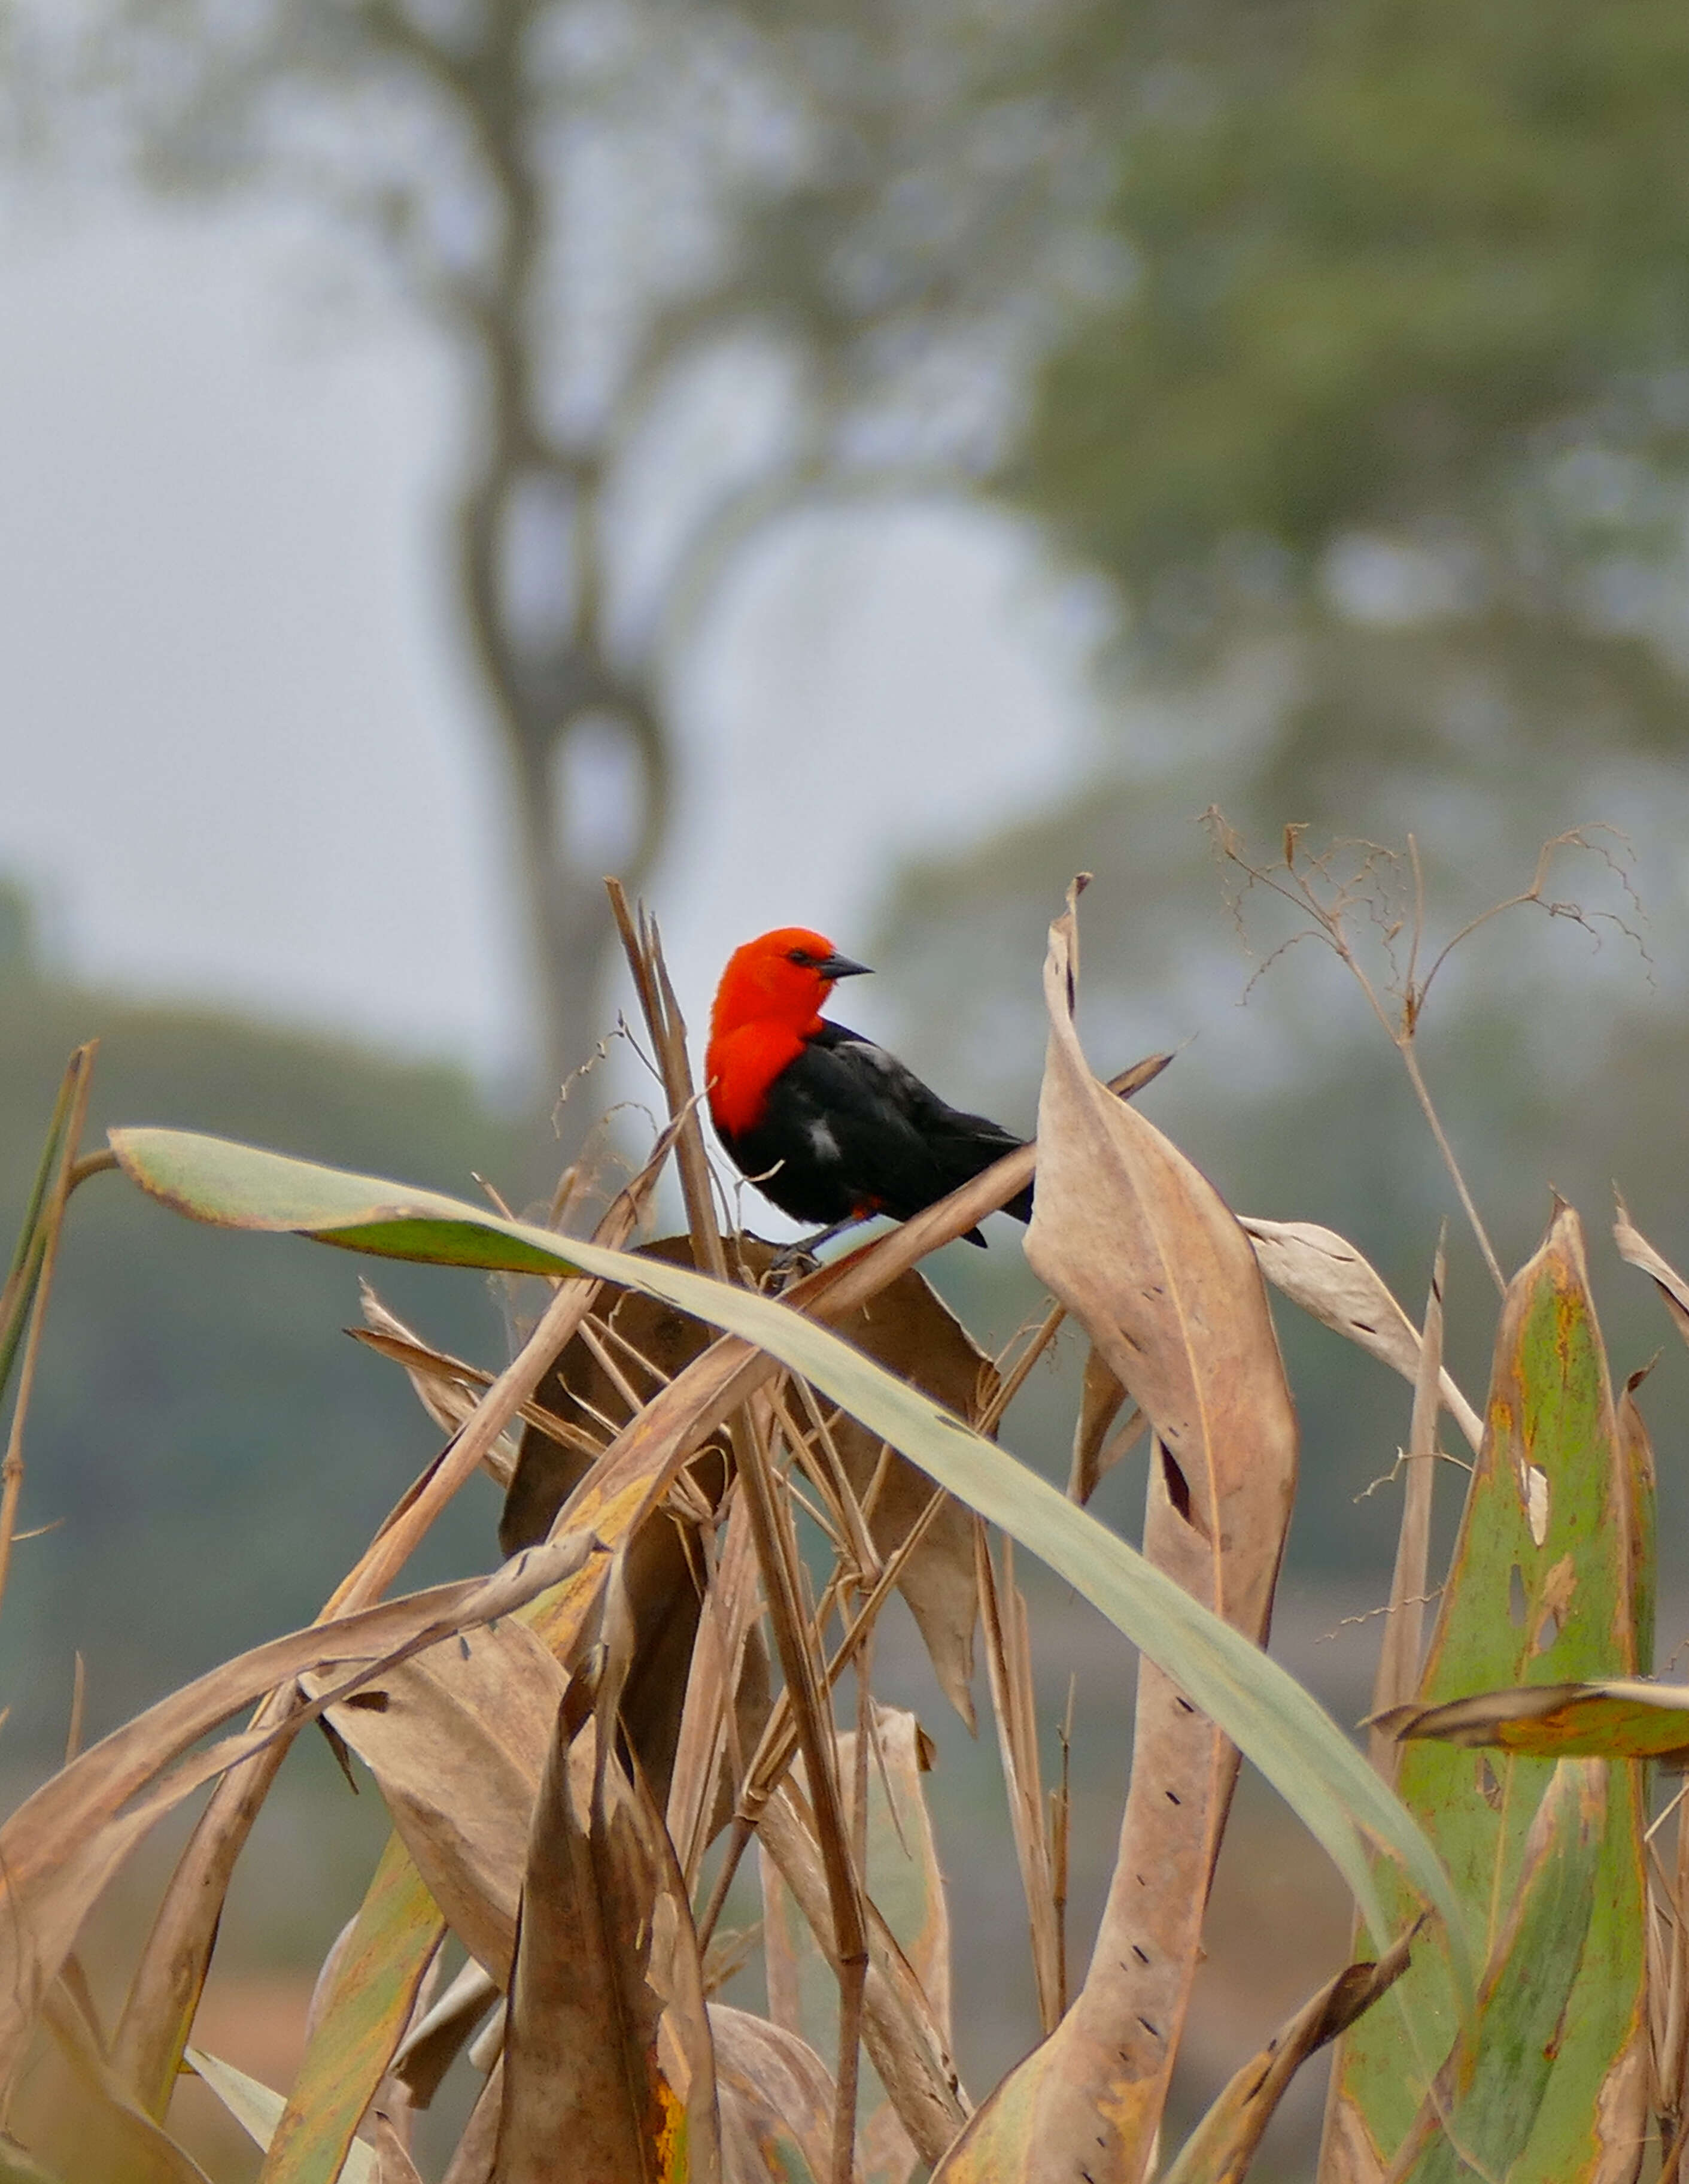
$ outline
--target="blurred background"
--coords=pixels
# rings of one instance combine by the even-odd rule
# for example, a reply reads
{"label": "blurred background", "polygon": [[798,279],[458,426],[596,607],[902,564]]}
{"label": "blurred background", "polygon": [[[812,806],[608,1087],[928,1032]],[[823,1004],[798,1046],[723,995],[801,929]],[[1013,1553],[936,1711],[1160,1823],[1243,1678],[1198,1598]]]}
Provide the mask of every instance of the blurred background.
{"label": "blurred background", "polygon": [[[616,1102],[631,1148],[653,1089],[623,1044],[577,1078],[628,1002],[599,882],[614,869],[656,909],[694,1032],[731,947],[773,923],[811,922],[879,970],[847,1011],[959,1102],[1031,1128],[1041,1061],[1043,930],[1085,868],[1083,1034],[1105,1073],[1157,1045],[1183,1049],[1145,1105],[1247,1212],[1326,1222],[1358,1242],[1416,1312],[1453,1190],[1387,1037],[1339,964],[1296,924],[1218,861],[1198,815],[1217,805],[1270,866],[1286,828],[1420,850],[1430,956],[1488,905],[1531,889],[1542,843],[1575,827],[1540,894],[1464,944],[1425,1007],[1420,1057],[1506,1268],[1531,1251],[1557,1188],[1584,1213],[1615,1372],[1642,1364],[1669,1334],[1607,1235],[1613,1182],[1668,1257],[1689,1259],[1679,1091],[1689,1062],[1689,620],[1685,527],[1689,408],[1689,19],[1667,0],[1197,0],[1176,7],[879,0],[0,0],[0,1216],[19,1208],[67,1049],[97,1033],[97,1118],[192,1124],[462,1191],[475,1172],[532,1199]],[[53,1763],[81,1651],[92,1734],[240,1646],[306,1619],[434,1443],[397,1376],[347,1342],[358,1268],[337,1256],[192,1231],[103,1179],[75,1202],[26,1450],[25,1529],[0,1623],[8,1784]],[[1407,1430],[1407,1390],[1328,1336],[1284,1318],[1307,1465],[1279,1642],[1350,1719],[1365,1702],[1365,1630],[1316,1644],[1381,1592],[1397,1511],[1375,1480]],[[1124,1757],[1119,1652],[1052,1596],[1052,1705],[1082,1668],[1078,1922],[1106,1870]],[[341,1893],[237,1901],[226,1959],[297,1985],[355,1898],[375,1825],[363,1814]],[[1257,1972],[1210,2021],[1252,2029],[1284,1933],[1345,1925],[1291,1848],[1257,1860]],[[450,1349],[502,1362],[497,1302],[470,1278],[379,1268],[381,1291]],[[1038,1302],[1009,1227],[986,1256],[953,1249],[936,1273],[981,1339],[1002,1340]],[[1476,1395],[1493,1329],[1494,1285],[1459,1226],[1451,1228],[1450,1357]],[[958,2033],[965,2071],[986,2084],[1031,2038],[1031,1997],[981,1977],[992,2003]],[[951,1738],[935,1786],[963,1878],[995,1758]],[[1668,1353],[1649,1389],[1667,1531],[1681,1524],[1685,1360]],[[1009,1445],[1059,1474],[1071,1417],[1071,1360],[1010,1418]],[[417,1580],[491,1557],[492,1492],[465,1497]],[[1400,867],[1359,921],[1383,985],[1413,892]],[[991,1886],[963,1919],[981,1965],[1016,1941]],[[350,1802],[302,1766],[299,1814]],[[1142,1476],[1129,1466],[1104,1509],[1127,1527]]]}

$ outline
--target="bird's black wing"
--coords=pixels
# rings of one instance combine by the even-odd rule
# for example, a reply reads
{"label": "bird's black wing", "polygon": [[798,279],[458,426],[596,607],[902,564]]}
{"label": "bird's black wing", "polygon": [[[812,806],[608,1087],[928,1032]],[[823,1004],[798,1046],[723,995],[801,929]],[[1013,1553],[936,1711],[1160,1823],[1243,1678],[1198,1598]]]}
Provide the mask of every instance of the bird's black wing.
{"label": "bird's black wing", "polygon": [[[763,1117],[735,1146],[736,1157],[753,1175],[780,1162],[778,1173],[763,1187],[776,1203],[799,1218],[831,1221],[870,1208],[906,1219],[965,1183],[1023,1141],[987,1118],[953,1109],[892,1055],[843,1027],[826,1022],[777,1080]],[[1023,1219],[1031,1217],[1030,1189],[1008,1208]]]}

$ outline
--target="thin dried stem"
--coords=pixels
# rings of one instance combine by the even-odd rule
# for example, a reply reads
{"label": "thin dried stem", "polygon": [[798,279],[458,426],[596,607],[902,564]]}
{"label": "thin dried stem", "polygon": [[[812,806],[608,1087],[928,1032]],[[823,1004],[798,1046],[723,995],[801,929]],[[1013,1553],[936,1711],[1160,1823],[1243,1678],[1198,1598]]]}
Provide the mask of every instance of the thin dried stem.
{"label": "thin dried stem", "polygon": [[[67,1068],[61,1098],[65,1108],[61,1151],[39,1215],[38,1273],[35,1278],[18,1388],[3,1462],[0,1466],[0,1601],[5,1596],[24,1478],[23,1442],[78,1146],[86,1120],[96,1045],[92,1042],[77,1050]],[[19,1262],[36,1256],[20,1247]]]}
{"label": "thin dried stem", "polygon": [[[1439,1418],[1447,1232],[1446,1223],[1439,1239],[1427,1300],[1409,1431],[1403,1506],[1385,1633],[1375,1680],[1372,1712],[1375,1716],[1414,1698],[1419,1686],[1423,1638],[1424,1605],[1428,1583],[1431,1519],[1436,1459],[1435,1440]],[[1368,1754],[1376,1772],[1393,1786],[1399,1767],[1402,1745],[1383,1730],[1371,1730]]]}
{"label": "thin dried stem", "polygon": [[[728,1848],[699,1925],[701,1943],[705,1946],[717,1923],[739,1863],[755,1831],[759,1813],[782,1781],[797,1747],[786,1693],[779,1693],[742,1787]],[[847,1629],[826,1666],[826,1683],[831,1690],[870,1634],[881,1607],[947,1500],[943,1490],[936,1488],[895,1552],[886,1562],[872,1591]]]}
{"label": "thin dried stem", "polygon": [[829,1424],[814,1390],[801,1379],[794,1384],[800,1401],[811,1418],[811,1430],[807,1433],[797,1426],[783,1390],[777,1401],[777,1410],[787,1444],[835,1514],[837,1537],[853,1566],[853,1574],[864,1585],[871,1585],[878,1574],[881,1559],[873,1543],[865,1517],[853,1491]]}
{"label": "thin dried stem", "polygon": [[67,1732],[64,1764],[68,1768],[81,1750],[85,1716],[86,1676],[85,1657],[80,1648],[75,1652],[71,1702]]}
{"label": "thin dried stem", "polygon": [[1670,2133],[1671,2145],[1660,2172],[1660,2184],[1676,2184],[1682,2173],[1686,2136],[1689,2136],[1688,2095],[1689,2092],[1689,1802],[1679,1802],[1675,1869],[1669,1895],[1671,1928],[1661,1990],[1664,1998],[1664,2027],[1655,2053],[1655,2074],[1661,2126]]}
{"label": "thin dried stem", "polygon": [[[853,2082],[867,1943],[862,1905],[837,1774],[831,1708],[823,1704],[826,1682],[803,1615],[799,1559],[788,1518],[784,1523],[768,1436],[775,1410],[766,1395],[733,1414],[727,1423],[777,1651],[808,1774],[834,1930],[834,1955],[841,1979],[841,2043],[837,2083]],[[631,914],[624,890],[614,879],[606,885],[660,1068],[677,1134],[676,1156],[697,1268],[724,1281],[729,1279],[725,1250],[716,1223],[681,1018],[664,964],[654,920]],[[840,2098],[832,2153],[835,2184],[850,2184],[853,2160],[854,2098],[847,2108]],[[849,1981],[857,1986],[854,2009],[848,2010]]]}
{"label": "thin dried stem", "polygon": [[[1399,858],[1375,843],[1336,844],[1320,855],[1309,855],[1302,845],[1300,828],[1286,829],[1281,865],[1270,868],[1252,861],[1235,830],[1213,806],[1206,816],[1219,855],[1245,876],[1231,909],[1242,933],[1242,898],[1257,886],[1278,897],[1308,922],[1256,968],[1251,984],[1285,948],[1308,936],[1324,939],[1353,978],[1375,1018],[1400,1055],[1413,1091],[1499,1294],[1505,1294],[1505,1276],[1425,1081],[1414,1044],[1426,1000],[1442,968],[1464,941],[1507,912],[1533,905],[1547,916],[1571,920],[1595,936],[1597,922],[1611,922],[1650,961],[1636,927],[1611,912],[1586,911],[1577,902],[1549,898],[1547,889],[1554,859],[1562,851],[1578,849],[1601,858],[1635,906],[1637,902],[1626,859],[1597,838],[1614,830],[1592,826],[1569,830],[1542,845],[1531,886],[1491,905],[1458,928],[1420,977],[1427,920],[1425,883],[1417,838],[1409,835],[1406,847],[1411,904],[1400,911]],[[1350,922],[1362,914],[1377,926],[1390,972],[1381,989],[1370,974],[1353,941]],[[1395,947],[1404,924],[1409,932],[1406,967],[1401,966]],[[1357,853],[1358,863],[1340,867],[1336,859],[1344,850]]]}
{"label": "thin dried stem", "polygon": [[1506,1279],[1497,1255],[1442,1123],[1422,1073],[1411,1038],[1397,1043],[1404,1067],[1419,1104],[1447,1168],[1469,1222],[1499,1295],[1506,1295]]}
{"label": "thin dried stem", "polygon": [[976,1429],[984,1436],[992,1435],[1038,1362],[1052,1346],[1066,1316],[1065,1306],[1053,1305],[1014,1364],[1006,1373],[1003,1372],[1003,1357],[998,1360],[999,1383],[981,1413]]}
{"label": "thin dried stem", "polygon": [[1024,1600],[1014,1580],[1012,1542],[1004,1538],[1003,1576],[999,1584],[983,1524],[976,1519],[975,1538],[986,1664],[1008,1810],[1025,1905],[1042,2029],[1047,2036],[1054,2031],[1064,2011],[1064,1983],[1050,1840],[1046,1832]]}

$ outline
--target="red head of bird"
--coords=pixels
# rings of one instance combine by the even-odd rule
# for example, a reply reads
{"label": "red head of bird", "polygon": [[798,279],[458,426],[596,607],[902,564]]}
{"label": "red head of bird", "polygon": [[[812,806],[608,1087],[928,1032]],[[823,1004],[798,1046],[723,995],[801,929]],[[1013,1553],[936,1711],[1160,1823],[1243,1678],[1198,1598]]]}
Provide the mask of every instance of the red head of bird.
{"label": "red head of bird", "polygon": [[864,973],[866,967],[839,954],[826,938],[810,929],[795,927],[773,930],[736,949],[725,967],[713,1005],[706,1067],[711,1112],[719,1128],[736,1132],[750,1128],[758,1117],[768,1087],[821,1026],[821,1010],[837,978]]}

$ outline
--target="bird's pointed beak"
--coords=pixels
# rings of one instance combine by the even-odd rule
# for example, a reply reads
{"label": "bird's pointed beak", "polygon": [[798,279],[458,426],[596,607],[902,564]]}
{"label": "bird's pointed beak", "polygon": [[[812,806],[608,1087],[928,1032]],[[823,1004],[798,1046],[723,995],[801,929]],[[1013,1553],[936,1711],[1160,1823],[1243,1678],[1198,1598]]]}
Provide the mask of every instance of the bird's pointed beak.
{"label": "bird's pointed beak", "polygon": [[836,952],[819,960],[815,966],[817,972],[825,978],[832,981],[859,975],[871,975],[871,967],[863,965]]}

